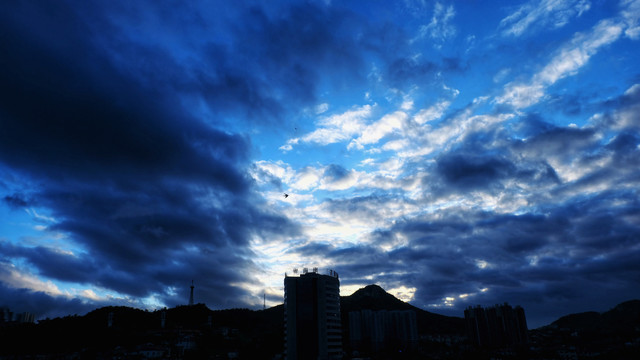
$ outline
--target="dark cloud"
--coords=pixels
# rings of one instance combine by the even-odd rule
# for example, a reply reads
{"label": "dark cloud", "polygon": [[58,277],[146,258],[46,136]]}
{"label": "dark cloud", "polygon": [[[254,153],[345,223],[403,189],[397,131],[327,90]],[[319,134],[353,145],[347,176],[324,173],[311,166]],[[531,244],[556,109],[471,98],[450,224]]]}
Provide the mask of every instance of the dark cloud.
{"label": "dark cloud", "polygon": [[343,167],[339,165],[335,164],[329,164],[325,169],[323,174],[326,179],[330,181],[338,181],[342,179],[343,179],[349,175],[349,171]]}
{"label": "dark cloud", "polygon": [[404,85],[408,80],[417,81],[417,79],[424,79],[427,75],[434,74],[439,70],[439,67],[434,63],[427,61],[423,62],[410,58],[400,58],[391,63],[388,68],[387,73],[390,83],[396,85],[394,86]]}
{"label": "dark cloud", "polygon": [[83,302],[77,298],[69,298],[49,295],[43,292],[32,291],[27,289],[18,289],[6,286],[0,282],[0,292],[3,296],[0,306],[5,306],[15,313],[29,312],[33,314],[38,318],[52,318],[65,316],[73,314],[83,315],[97,307],[96,305],[116,305],[112,303],[106,303],[100,304]]}
{"label": "dark cloud", "polygon": [[[7,56],[0,58],[0,80],[4,84],[0,92],[0,160],[26,183],[29,199],[20,194],[6,195],[2,200],[13,208],[31,206],[47,209],[54,221],[46,229],[64,234],[68,238],[73,254],[42,247],[1,246],[3,256],[24,259],[38,274],[52,279],[93,285],[128,296],[144,297],[155,296],[169,304],[185,303],[183,294],[174,294],[171,289],[184,287],[192,279],[196,280],[200,300],[214,307],[240,306],[248,293],[230,283],[252,282],[253,265],[248,247],[251,236],[296,233],[295,226],[279,214],[260,209],[261,201],[253,192],[247,175],[250,145],[247,138],[217,129],[218,121],[202,122],[183,102],[185,93],[202,92],[213,107],[223,104],[232,111],[232,103],[242,103],[244,107],[269,111],[273,99],[266,97],[267,90],[258,87],[250,69],[220,67],[228,54],[218,54],[222,59],[211,59],[215,75],[193,74],[192,64],[181,62],[170,50],[149,42],[143,46],[135,36],[144,36],[148,24],[141,20],[142,34],[127,33],[122,19],[144,15],[134,6],[108,10],[114,17],[110,18],[91,5],[71,6],[63,2],[55,7],[23,3],[0,16],[0,47]],[[313,47],[324,37],[321,29],[312,30],[299,46]],[[278,75],[279,82],[289,77],[311,82],[301,67],[298,72]],[[151,15],[173,16],[161,7],[149,9]],[[288,35],[307,18],[297,14]],[[53,307],[53,298],[40,294],[43,302]],[[255,36],[266,23],[259,23],[251,34]],[[78,302],[65,302],[61,308],[77,306]],[[304,64],[306,59],[297,59],[291,65]],[[264,50],[271,57],[283,56]],[[203,25],[197,22],[189,25],[196,28]]]}
{"label": "dark cloud", "polygon": [[223,44],[211,43],[205,46],[205,70],[194,69],[197,80],[196,90],[207,99],[214,112],[221,108],[228,112],[231,108],[258,121],[284,121],[281,116],[287,111],[296,111],[302,106],[314,105],[318,95],[316,89],[322,80],[322,74],[327,71],[343,80],[334,85],[340,88],[347,87],[349,82],[355,82],[364,78],[362,58],[357,50],[360,46],[352,35],[352,27],[362,23],[350,13],[335,7],[322,8],[311,4],[281,8],[279,13],[271,14],[269,10],[255,7],[246,10],[240,15],[242,20],[228,21],[231,28],[228,41]]}
{"label": "dark cloud", "polygon": [[28,206],[27,202],[24,198],[22,194],[14,194],[12,195],[7,195],[3,197],[3,200],[10,208],[15,209],[24,208]]}
{"label": "dark cloud", "polygon": [[[317,208],[339,218],[372,221],[379,227],[350,247],[301,239],[302,227],[267,207],[248,174],[281,190],[283,181],[261,171],[251,163],[255,144],[238,128],[256,132],[287,125],[329,93],[362,95],[372,78],[405,94],[432,86],[443,92],[438,74],[468,72],[468,65],[454,53],[440,59],[433,54],[418,55],[409,45],[411,36],[387,19],[373,21],[337,4],[274,5],[245,8],[226,1],[210,8],[196,4],[177,7],[171,3],[58,3],[54,4],[20,2],[0,12],[0,157],[2,204],[14,210],[30,207],[48,214],[39,222],[48,234],[56,234],[64,246],[0,241],[0,273],[5,280],[15,267],[49,279],[90,285],[123,298],[107,302],[141,305],[137,298],[153,297],[169,306],[187,303],[190,280],[196,280],[196,300],[215,308],[242,306],[251,293],[233,283],[258,285],[250,244],[253,239],[294,239],[287,254],[329,259],[346,284],[380,283],[386,287],[416,286],[414,304],[460,317],[467,304],[521,303],[538,325],[572,311],[601,310],[640,295],[637,242],[640,236],[637,185],[640,179],[639,88],[598,103],[607,90],[557,95],[504,123],[484,126],[427,158],[410,159],[392,190],[355,189],[347,198],[328,198]],[[50,316],[80,313],[108,303],[101,300],[81,300],[0,285],[0,295],[12,309]],[[554,112],[587,118],[595,112],[602,113],[584,127],[560,127],[553,120]],[[480,52],[528,56],[532,46],[551,49],[546,43],[488,48]],[[323,180],[337,182],[351,175],[348,169],[334,162],[325,168]],[[482,209],[456,200],[467,195],[492,197],[497,203]],[[440,124],[452,124],[478,105],[452,109]],[[510,67],[505,56],[492,66],[497,71]],[[419,195],[404,193],[420,184]],[[449,306],[443,306],[444,297],[454,297]],[[506,109],[494,104],[494,115]],[[489,62],[488,56],[469,63]]]}
{"label": "dark cloud", "polygon": [[437,170],[446,183],[459,189],[463,190],[467,189],[482,188],[498,185],[500,180],[511,175],[515,171],[515,167],[508,161],[502,158],[496,157],[479,157],[456,155],[452,155],[439,158],[438,161]]}
{"label": "dark cloud", "polygon": [[[43,44],[46,36],[42,33],[30,34],[19,27],[9,28],[12,21],[4,21],[4,51],[12,55],[2,58],[2,80],[7,86],[3,87],[1,104],[3,116],[0,151],[5,164],[28,171],[36,176],[43,175],[63,179],[71,174],[93,180],[124,173],[138,175],[140,180],[168,172],[188,178],[198,178],[237,191],[246,186],[242,177],[232,163],[244,159],[246,150],[242,139],[207,127],[182,113],[178,113],[179,107],[171,93],[160,93],[152,87],[141,85],[121,72],[92,44],[91,39],[80,37],[89,31],[80,20],[72,16],[58,19],[42,14],[42,23],[55,26],[60,40],[50,44]],[[75,58],[70,58],[69,49],[73,48]]]}
{"label": "dark cloud", "polygon": [[395,194],[389,193],[380,194],[376,193],[365,196],[359,196],[346,199],[329,199],[322,204],[333,216],[343,218],[357,218],[373,220],[383,220],[386,215],[381,209],[398,200]]}
{"label": "dark cloud", "polygon": [[60,280],[73,282],[84,283],[90,280],[91,274],[95,273],[98,269],[90,258],[82,255],[78,256],[39,246],[31,248],[0,243],[0,251],[4,256],[12,258],[23,258],[38,269],[41,275]]}
{"label": "dark cloud", "polygon": [[589,128],[584,129],[552,127],[545,125],[545,130],[535,135],[529,136],[525,142],[521,142],[514,146],[514,151],[523,152],[531,156],[547,157],[558,156],[567,159],[571,159],[574,155],[583,153],[588,150],[598,145],[596,135],[595,129]]}
{"label": "dark cloud", "polygon": [[[584,309],[604,310],[628,298],[638,297],[638,293],[628,289],[637,288],[640,270],[631,259],[638,255],[631,244],[640,234],[640,227],[629,220],[638,217],[638,208],[632,199],[627,207],[612,207],[603,199],[594,198],[585,201],[580,199],[554,206],[554,210],[546,214],[504,215],[479,211],[446,211],[428,219],[412,218],[385,231],[379,230],[370,239],[376,243],[385,243],[392,239],[404,239],[405,243],[385,255],[384,259],[376,258],[376,253],[361,246],[342,250],[350,259],[342,266],[350,272],[359,273],[370,267],[368,274],[376,274],[371,281],[384,284],[388,287],[411,284],[417,288],[413,303],[438,312],[459,316],[464,308],[470,305],[508,302],[524,306],[533,321],[532,326],[541,326],[561,315]],[[609,289],[616,294],[614,299],[594,298],[593,288]],[[445,295],[454,298],[450,306],[443,306]],[[625,194],[611,194],[612,198],[625,198]],[[343,259],[337,254],[332,254],[332,259]],[[610,281],[612,274],[616,274],[615,282]]]}

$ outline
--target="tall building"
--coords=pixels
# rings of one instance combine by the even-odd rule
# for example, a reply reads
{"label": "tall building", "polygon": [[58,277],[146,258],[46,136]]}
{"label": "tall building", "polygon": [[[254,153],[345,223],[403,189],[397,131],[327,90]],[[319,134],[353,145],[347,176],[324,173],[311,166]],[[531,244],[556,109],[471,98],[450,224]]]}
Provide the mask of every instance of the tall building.
{"label": "tall building", "polygon": [[[328,275],[318,274],[316,267],[311,273],[305,268],[300,276],[289,276],[285,274],[284,284],[285,288],[284,304],[285,308],[285,360],[329,360],[342,358],[342,332],[340,310],[339,278],[336,272],[330,270]],[[298,272],[294,270],[294,274]]]}
{"label": "tall building", "polygon": [[467,308],[464,312],[468,336],[477,347],[500,347],[524,344],[528,343],[528,330],[523,307],[517,306],[515,309],[506,303],[504,304],[486,308],[480,306]]}

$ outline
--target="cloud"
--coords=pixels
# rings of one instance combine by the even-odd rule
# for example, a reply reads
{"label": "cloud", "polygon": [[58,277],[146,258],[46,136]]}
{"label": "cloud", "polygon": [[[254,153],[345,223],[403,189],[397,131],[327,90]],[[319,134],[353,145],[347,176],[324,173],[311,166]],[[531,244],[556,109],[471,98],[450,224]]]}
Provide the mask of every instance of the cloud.
{"label": "cloud", "polygon": [[55,284],[50,281],[43,281],[31,274],[26,273],[13,264],[6,262],[2,262],[0,265],[0,285],[7,285],[14,288],[22,288],[45,293],[51,296],[58,296],[63,295],[62,291]]}
{"label": "cloud", "polygon": [[370,105],[363,105],[363,106],[349,110],[341,114],[337,114],[322,118],[318,122],[318,128],[310,133],[298,138],[289,140],[286,145],[280,148],[282,150],[290,150],[291,146],[300,142],[307,143],[314,143],[322,145],[327,145],[333,143],[345,141],[357,134],[361,133],[365,125],[365,120],[369,118],[372,114],[374,107]]}
{"label": "cloud", "polygon": [[420,30],[417,38],[422,38],[427,36],[436,42],[435,46],[442,46],[443,42],[456,35],[457,31],[454,25],[451,23],[456,13],[453,5],[446,6],[437,1],[434,5],[433,15],[429,24],[421,26]]}
{"label": "cloud", "polygon": [[[524,304],[533,328],[555,320],[556,315],[549,315],[549,306],[561,314],[593,309],[598,300],[588,289],[603,288],[615,294],[609,305],[636,296],[638,267],[630,260],[637,252],[630,242],[640,231],[637,222],[639,214],[633,193],[638,176],[638,139],[633,122],[620,126],[614,119],[635,110],[637,103],[635,86],[631,86],[626,92],[600,105],[608,109],[593,125],[582,128],[554,126],[539,116],[518,117],[510,121],[517,136],[509,137],[502,126],[468,126],[455,145],[445,149],[431,163],[419,157],[401,163],[395,182],[408,181],[410,167],[417,161],[424,170],[419,197],[408,199],[403,191],[326,201],[316,208],[331,214],[323,216],[349,224],[362,224],[361,219],[369,219],[368,230],[359,234],[359,242],[317,246],[309,245],[291,250],[305,256],[331,259],[344,272],[367,275],[353,276],[344,283],[349,286],[379,283],[389,288],[416,287],[411,303],[436,311],[458,316],[464,307],[474,304],[504,302]],[[615,284],[609,281],[610,274],[621,272]],[[469,118],[459,114],[459,121],[466,124]],[[608,138],[602,135],[612,131],[617,133]]]}
{"label": "cloud", "polygon": [[624,0],[619,3],[623,9],[622,12],[622,16],[626,25],[625,35],[631,39],[636,40],[640,39],[640,1],[634,0]]}
{"label": "cloud", "polygon": [[[478,211],[445,210],[427,217],[416,217],[392,227],[385,237],[404,238],[405,243],[386,255],[370,250],[364,251],[357,247],[342,251],[352,259],[344,264],[354,273],[361,267],[371,266],[372,279],[360,280],[388,284],[398,283],[409,284],[416,287],[413,303],[430,308],[439,308],[447,303],[444,294],[454,299],[447,302],[459,313],[466,305],[478,303],[494,303],[498,301],[526,304],[530,319],[547,319],[543,313],[549,304],[562,307],[561,313],[573,312],[568,302],[576,301],[576,306],[586,306],[577,299],[589,295],[587,289],[594,286],[619,291],[637,284],[637,267],[623,258],[630,259],[621,249],[626,249],[630,237],[621,237],[610,243],[605,239],[613,232],[619,231],[628,234],[640,231],[636,226],[631,230],[627,221],[608,217],[599,219],[591,217],[608,206],[591,202],[591,210],[579,212],[585,206],[570,202],[548,215],[525,214],[518,216],[508,215],[504,216]],[[607,279],[612,267],[625,270],[616,284],[611,284]],[[582,227],[587,219],[593,219],[595,228],[604,225],[599,234]],[[536,305],[525,299],[532,295],[546,306]],[[629,210],[623,206],[614,208],[616,213],[625,213]],[[593,240],[583,239],[582,231],[593,234]],[[492,266],[477,266],[479,260]],[[394,258],[403,259],[401,264],[392,262]],[[564,286],[572,290],[565,292],[559,290]],[[473,297],[460,295],[475,293]],[[389,269],[385,264],[394,263]]]}
{"label": "cloud", "polygon": [[622,33],[623,29],[622,25],[606,18],[600,22],[587,34],[577,33],[570,42],[563,46],[552,58],[547,65],[534,75],[528,83],[512,82],[505,85],[504,93],[496,98],[495,102],[499,104],[507,104],[517,109],[526,108],[540,101],[545,95],[545,91],[547,87],[566,77],[575,75],[580,68],[586,64],[591,57],[597,53],[599,49],[616,41]]}
{"label": "cloud", "polygon": [[535,31],[542,29],[556,29],[564,26],[574,17],[579,17],[591,8],[591,4],[589,0],[544,0],[542,1],[530,1],[522,5],[513,13],[501,20],[499,27],[502,31],[503,36],[521,36],[528,32]]}
{"label": "cloud", "polygon": [[428,79],[436,74],[441,68],[441,66],[432,61],[417,57],[401,57],[396,59],[387,66],[385,79],[393,86],[399,88],[408,83],[412,86],[417,83],[422,79]]}
{"label": "cloud", "polygon": [[435,104],[428,108],[420,110],[414,117],[416,122],[421,125],[434,120],[440,119],[444,114],[444,113],[450,105],[451,101],[444,100]]}
{"label": "cloud", "polygon": [[27,201],[24,198],[22,194],[15,194],[11,195],[7,195],[3,197],[3,201],[10,207],[14,209],[23,208],[27,207],[28,205]]}
{"label": "cloud", "polygon": [[612,99],[604,103],[604,108],[607,112],[604,114],[595,114],[592,120],[593,125],[597,127],[606,129],[611,128],[618,131],[638,131],[640,128],[640,121],[637,120],[640,113],[640,84],[634,84],[625,91],[623,95],[615,99]]}
{"label": "cloud", "polygon": [[[39,277],[56,281],[90,284],[127,296],[145,298],[153,295],[166,305],[185,303],[184,294],[177,295],[170,289],[183,287],[192,279],[196,280],[201,298],[215,307],[241,306],[240,300],[252,296],[247,290],[231,284],[256,282],[251,273],[255,266],[250,260],[249,239],[272,232],[287,233],[288,219],[262,206],[263,202],[253,191],[247,172],[250,166],[248,138],[219,129],[220,123],[200,118],[185,106],[185,89],[190,89],[218,104],[241,103],[243,108],[259,109],[266,93],[253,93],[252,77],[231,69],[221,77],[192,76],[194,68],[175,57],[175,50],[139,43],[140,38],[124,31],[122,27],[133,13],[105,12],[88,4],[75,8],[62,3],[53,13],[32,4],[22,4],[0,21],[4,39],[1,51],[11,55],[3,58],[1,109],[0,159],[17,177],[6,180],[10,188],[23,188],[26,192],[4,196],[4,203],[14,208],[28,206],[32,214],[47,213],[47,230],[65,235],[69,241],[55,249],[41,245],[26,247],[3,244],[2,254],[26,262]],[[33,285],[29,291],[58,295],[55,291]],[[19,287],[6,276],[2,287],[7,294],[13,291],[3,286]],[[311,34],[299,46],[308,46],[319,34]],[[261,26],[275,26],[281,30],[285,23],[272,24],[264,18]],[[159,8],[151,8],[148,15],[157,17]],[[223,59],[214,59],[213,69],[224,63]],[[44,302],[55,302],[43,295]],[[141,29],[149,30],[144,20]]]}
{"label": "cloud", "polygon": [[348,146],[348,148],[357,147],[355,148],[362,149],[366,145],[376,143],[386,136],[404,128],[404,124],[408,118],[408,115],[404,112],[399,111],[386,115],[379,120],[365,127],[361,132],[360,136],[352,141]]}
{"label": "cloud", "polygon": [[461,190],[468,190],[479,187],[490,186],[506,176],[511,176],[515,169],[512,164],[504,159],[488,157],[489,158],[475,157],[467,154],[464,156],[460,155],[448,156],[439,159],[437,167],[438,171],[443,177],[445,181],[455,186]]}
{"label": "cloud", "polygon": [[[633,74],[633,48],[624,48],[637,37],[637,0],[619,3],[619,14],[600,19],[612,7],[585,1],[527,2],[503,20],[495,37],[490,8],[468,4],[459,9],[442,1],[367,8],[334,3],[300,5],[276,2],[248,7],[229,2],[178,7],[160,2],[56,4],[55,10],[44,4],[22,3],[0,14],[0,31],[3,35],[0,80],[0,212],[12,221],[0,244],[0,295],[17,311],[41,308],[45,316],[81,312],[109,303],[144,307],[186,303],[192,278],[196,283],[196,300],[217,308],[260,305],[265,291],[276,305],[284,272],[305,265],[337,269],[347,290],[375,282],[412,300],[412,304],[459,317],[466,305],[508,302],[524,305],[536,325],[573,310],[601,310],[603,290],[613,303],[638,296],[638,210],[640,86]],[[593,58],[611,44],[619,68],[609,76],[577,76],[587,65],[602,66]],[[462,35],[467,21],[486,15],[487,24]],[[552,30],[543,45],[527,36],[543,28]],[[450,42],[457,35],[477,41],[473,47]],[[578,28],[595,17],[592,28]]]}

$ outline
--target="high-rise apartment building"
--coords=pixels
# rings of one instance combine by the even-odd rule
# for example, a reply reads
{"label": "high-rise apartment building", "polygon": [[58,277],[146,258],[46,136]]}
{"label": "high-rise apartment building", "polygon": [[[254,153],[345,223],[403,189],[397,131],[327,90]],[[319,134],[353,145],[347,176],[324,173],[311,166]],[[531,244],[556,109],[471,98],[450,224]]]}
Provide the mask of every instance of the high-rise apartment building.
{"label": "high-rise apartment building", "polygon": [[417,318],[414,310],[379,310],[377,311],[365,309],[363,310],[349,312],[349,334],[351,349],[363,352],[394,351],[405,351],[415,349],[418,342]]}
{"label": "high-rise apartment building", "polygon": [[492,307],[483,308],[479,306],[475,307],[470,307],[464,311],[467,331],[474,344],[479,347],[496,347],[526,344],[528,341],[528,331],[524,309],[517,305],[515,309],[506,303],[502,305],[496,305]]}
{"label": "high-rise apartment building", "polygon": [[342,332],[340,310],[339,278],[336,272],[330,270],[328,275],[318,274],[316,267],[310,272],[305,269],[301,275],[289,276],[285,274],[284,284],[285,288],[284,306],[285,310],[285,360],[329,360],[342,358]]}

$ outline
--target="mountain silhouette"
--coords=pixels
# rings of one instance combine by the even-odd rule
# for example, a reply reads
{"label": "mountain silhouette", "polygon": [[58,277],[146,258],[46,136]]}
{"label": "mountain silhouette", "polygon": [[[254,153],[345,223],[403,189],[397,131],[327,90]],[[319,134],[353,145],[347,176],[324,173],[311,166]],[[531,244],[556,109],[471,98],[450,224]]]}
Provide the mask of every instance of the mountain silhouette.
{"label": "mountain silhouette", "polygon": [[594,312],[586,312],[567,315],[562,317],[543,328],[560,329],[565,329],[571,331],[579,331],[584,332],[588,331],[601,333],[610,332],[630,331],[640,326],[640,300],[631,300],[619,304],[610,310],[602,313]]}
{"label": "mountain silhouette", "polygon": [[429,312],[402,301],[393,296],[377,285],[369,285],[358,290],[349,296],[341,297],[341,308],[343,328],[348,324],[348,313],[354,311],[358,311],[366,309],[371,310],[411,310],[415,311],[418,325],[418,334],[437,334],[464,335],[465,331],[464,318],[446,316]]}
{"label": "mountain silhouette", "polygon": [[530,331],[530,335],[537,347],[545,347],[549,349],[575,349],[577,354],[585,354],[584,356],[599,354],[601,359],[636,359],[640,346],[640,300],[631,300],[617,305],[612,309],[603,313],[593,312],[587,312],[571,314],[562,317],[548,325]]}
{"label": "mountain silhouette", "polygon": [[[40,320],[37,324],[0,323],[0,338],[4,340],[0,351],[0,357],[17,358],[34,358],[43,354],[80,354],[78,358],[89,358],[129,356],[148,344],[160,344],[174,353],[181,350],[190,335],[198,345],[196,349],[185,353],[185,358],[224,357],[231,353],[240,353],[242,358],[271,358],[283,352],[284,308],[282,304],[263,310],[236,309],[212,310],[203,304],[150,311],[120,306],[112,306],[96,309],[83,316],[74,315],[61,318]],[[566,315],[546,326],[529,331],[534,342],[539,348],[554,349],[569,345],[594,351],[612,350],[607,354],[625,354],[626,348],[615,348],[620,344],[636,344],[640,336],[640,300],[632,300],[620,304],[608,311],[601,313],[589,312]],[[415,312],[419,336],[440,335],[465,336],[465,323],[463,318],[446,316],[423,310],[396,298],[377,285],[370,285],[356,291],[352,295],[340,297],[344,344],[349,344],[349,313],[353,311],[369,310],[378,311],[410,310]]]}

